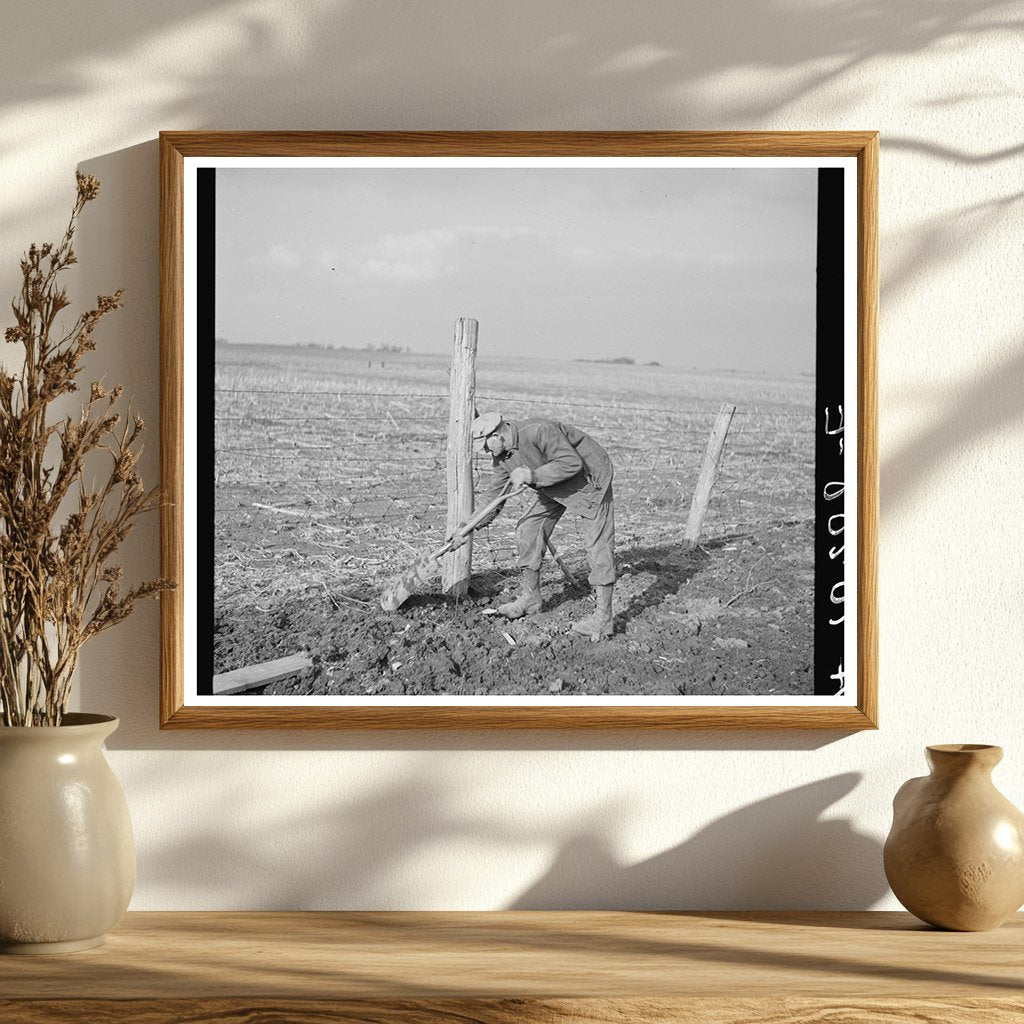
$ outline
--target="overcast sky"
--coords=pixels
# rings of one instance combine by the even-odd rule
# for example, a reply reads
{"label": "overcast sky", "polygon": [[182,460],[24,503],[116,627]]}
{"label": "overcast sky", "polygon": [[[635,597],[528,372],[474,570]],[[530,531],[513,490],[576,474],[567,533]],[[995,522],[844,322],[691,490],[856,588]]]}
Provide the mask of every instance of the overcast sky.
{"label": "overcast sky", "polygon": [[468,315],[480,320],[480,354],[581,358],[630,357],[674,366],[784,372],[814,371],[816,169],[222,169],[217,170],[217,335],[235,343],[370,345],[396,344],[424,352],[447,353],[455,318]]}

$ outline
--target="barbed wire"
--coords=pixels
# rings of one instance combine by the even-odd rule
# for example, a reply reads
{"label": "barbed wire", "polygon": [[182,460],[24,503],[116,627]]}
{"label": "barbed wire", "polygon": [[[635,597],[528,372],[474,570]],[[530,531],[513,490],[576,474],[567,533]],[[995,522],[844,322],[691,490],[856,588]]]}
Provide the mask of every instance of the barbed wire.
{"label": "barbed wire", "polygon": [[[597,409],[619,409],[642,413],[650,412],[676,416],[682,414],[703,412],[712,415],[718,414],[718,407],[696,406],[691,409],[678,406],[669,408],[628,403],[605,402],[586,402],[536,395],[511,396],[477,393],[476,399],[486,401],[495,401],[511,405],[520,404]],[[421,392],[351,391],[247,388],[243,389],[215,387],[215,394],[271,395],[277,398],[294,396],[346,398],[413,399],[428,399],[447,403],[450,396],[446,393]],[[748,409],[737,409],[734,415],[742,417],[748,416],[769,415],[785,419],[814,419],[814,412],[801,413],[765,411],[755,404]],[[447,409],[437,415],[447,418]]]}
{"label": "barbed wire", "polygon": [[[294,565],[295,586],[351,587],[380,581],[405,568],[413,555],[440,544],[446,531],[447,393],[308,390],[217,387],[214,447],[215,588],[220,597],[243,596],[254,572],[276,580]],[[477,397],[498,404],[514,420],[560,409],[593,409],[606,428],[587,428],[608,451],[615,467],[614,489],[620,552],[680,540],[706,445],[720,405],[665,407],[622,401],[581,401],[549,396],[487,394]],[[703,531],[710,540],[764,530],[771,522],[813,523],[813,411],[780,411],[762,404],[736,410]],[[516,572],[515,522],[527,506],[519,499],[494,525],[474,535],[474,563],[478,571]],[[566,516],[555,533],[560,553],[575,567],[585,562],[579,517]],[[472,468],[476,490],[483,488],[490,471],[490,457],[477,455]],[[316,398],[316,408],[295,410],[294,397]],[[340,410],[328,404],[334,400],[348,403]],[[381,406],[403,402],[398,411]]]}

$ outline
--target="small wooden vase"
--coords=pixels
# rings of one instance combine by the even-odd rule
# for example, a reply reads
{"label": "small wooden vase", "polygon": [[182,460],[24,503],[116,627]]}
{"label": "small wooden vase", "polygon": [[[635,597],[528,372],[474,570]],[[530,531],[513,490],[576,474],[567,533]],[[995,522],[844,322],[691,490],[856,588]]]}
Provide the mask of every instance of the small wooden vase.
{"label": "small wooden vase", "polygon": [[1024,815],[993,786],[990,773],[1003,757],[1003,750],[995,745],[932,745],[926,748],[931,775],[907,780],[894,797],[893,825],[884,848],[884,872],[895,895],[911,914],[936,927],[967,932],[995,929],[1024,904]]}

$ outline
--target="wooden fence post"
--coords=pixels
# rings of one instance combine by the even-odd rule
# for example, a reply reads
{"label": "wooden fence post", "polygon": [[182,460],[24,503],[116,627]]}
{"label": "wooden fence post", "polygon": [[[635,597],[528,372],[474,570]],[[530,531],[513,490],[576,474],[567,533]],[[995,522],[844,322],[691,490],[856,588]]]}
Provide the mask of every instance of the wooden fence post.
{"label": "wooden fence post", "polygon": [[[461,523],[467,521],[473,513],[473,477],[471,425],[475,414],[476,359],[479,322],[471,318],[458,318],[455,325],[450,371],[450,412],[447,447],[447,509],[446,534],[450,535]],[[442,564],[442,592],[458,597],[467,595],[471,573],[472,539],[462,548],[444,557]]]}
{"label": "wooden fence post", "polygon": [[720,466],[725,440],[737,406],[724,404],[720,408],[708,441],[697,482],[695,487],[684,537],[688,551],[696,548],[708,508],[712,491]]}

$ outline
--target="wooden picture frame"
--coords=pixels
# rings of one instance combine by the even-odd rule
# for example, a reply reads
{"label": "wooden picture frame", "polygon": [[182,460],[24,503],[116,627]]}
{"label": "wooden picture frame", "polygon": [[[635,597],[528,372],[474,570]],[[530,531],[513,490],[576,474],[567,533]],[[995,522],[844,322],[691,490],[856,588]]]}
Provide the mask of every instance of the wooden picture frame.
{"label": "wooden picture frame", "polygon": [[[161,132],[160,139],[161,310],[162,572],[180,585],[161,595],[161,728],[498,729],[865,729],[877,727],[877,529],[878,503],[876,425],[877,221],[877,132]],[[215,502],[201,490],[212,483],[209,450],[199,453],[196,436],[209,434],[203,388],[213,388],[208,348],[216,348],[210,303],[203,305],[203,283],[215,277],[212,227],[196,211],[200,169],[231,166],[241,158],[286,169],[313,158],[344,167],[357,160],[381,167],[426,160],[452,167],[483,159],[526,170],[542,160],[573,169],[613,158],[631,167],[818,167],[817,345],[836,345],[841,378],[822,405],[822,372],[817,373],[813,421],[814,481],[814,635],[813,683],[833,679],[838,693],[792,697],[764,695],[653,699],[619,697],[610,702],[579,693],[558,693],[555,680],[538,698],[453,703],[447,699],[384,700],[362,693],[339,705],[200,692],[215,669],[198,645],[210,641],[214,622],[196,610],[200,583],[213,594],[212,569],[196,552],[213,550],[195,510]],[[833,189],[831,221],[825,226],[821,196]],[[711,446],[704,458],[712,472],[720,457]],[[820,644],[832,637],[827,665]],[[756,590],[756,582],[728,604]],[[468,422],[458,426],[468,441]],[[844,528],[855,517],[856,531]]]}

